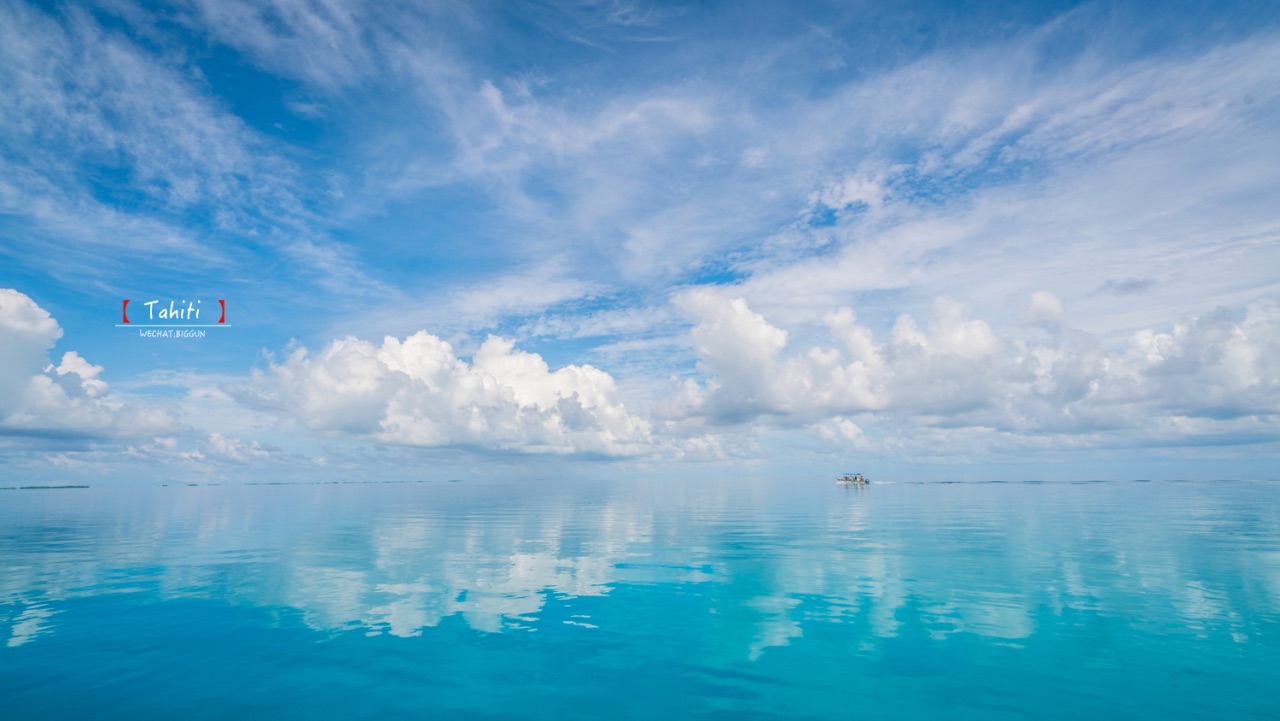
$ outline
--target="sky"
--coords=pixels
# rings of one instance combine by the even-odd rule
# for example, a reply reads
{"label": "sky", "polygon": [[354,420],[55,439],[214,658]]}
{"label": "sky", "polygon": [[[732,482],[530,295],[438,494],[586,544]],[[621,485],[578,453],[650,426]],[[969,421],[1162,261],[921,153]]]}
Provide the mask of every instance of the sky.
{"label": "sky", "polygon": [[[347,2],[340,0],[30,3],[0,0],[0,481],[87,484],[486,476],[745,475],[809,479],[859,469],[875,479],[1274,478],[1280,440],[1280,6],[1265,2],[1164,3],[750,2]],[[154,318],[170,304],[201,308],[196,318]],[[207,325],[181,338],[175,323]]]}

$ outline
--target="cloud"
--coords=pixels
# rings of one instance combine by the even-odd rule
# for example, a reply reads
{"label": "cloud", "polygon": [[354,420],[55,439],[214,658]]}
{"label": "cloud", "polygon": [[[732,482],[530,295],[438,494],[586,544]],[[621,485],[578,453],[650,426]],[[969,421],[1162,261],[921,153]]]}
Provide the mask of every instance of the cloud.
{"label": "cloud", "polygon": [[1127,359],[1150,385],[1149,393],[1163,408],[1191,417],[1234,418],[1251,415],[1270,416],[1280,413],[1280,309],[1273,303],[1261,302],[1249,306],[1242,321],[1236,322],[1226,308],[1177,324],[1170,333],[1141,331],[1133,336]]}
{"label": "cloud", "polygon": [[42,372],[48,365],[48,351],[64,333],[50,314],[25,295],[13,289],[0,289],[0,335],[5,341],[0,344],[0,413],[15,408],[24,396],[31,377]]}
{"label": "cloud", "polygon": [[973,429],[1025,437],[1119,430],[1152,442],[1164,435],[1186,438],[1224,433],[1274,441],[1280,408],[1280,309],[1265,301],[1249,306],[1240,321],[1223,308],[1177,324],[1168,332],[1138,330],[1123,349],[1108,349],[1096,335],[1069,326],[1061,300],[1043,291],[1032,295],[1028,318],[1051,337],[1013,338],[999,337],[987,322],[969,317],[966,306],[948,298],[937,300],[926,329],[905,314],[882,342],[846,307],[826,315],[826,325],[837,346],[791,350],[787,332],[750,309],[744,299],[702,288],[684,294],[676,302],[696,322],[691,333],[702,379],[685,379],[659,412],[667,418],[704,418],[723,425],[765,421],[782,426],[816,424],[820,436],[832,441],[866,445],[866,427],[910,433],[903,423],[949,429]]}
{"label": "cloud", "polygon": [[[787,133],[773,125],[754,143],[768,145],[782,172],[772,181],[785,200],[809,199],[794,221],[732,260],[742,279],[740,292],[758,310],[791,327],[818,319],[825,310],[879,292],[894,291],[900,310],[917,311],[939,295],[963,298],[988,315],[1012,296],[1047,289],[1096,322],[1099,332],[1124,332],[1202,310],[1219,302],[1242,307],[1276,286],[1263,270],[1277,262],[1275,217],[1257,192],[1278,182],[1274,166],[1261,159],[1276,147],[1276,123],[1258,112],[1259,103],[1274,107],[1277,93],[1263,71],[1280,56],[1280,44],[1269,32],[1199,50],[1100,63],[1101,41],[1082,54],[1045,59],[1070,24],[1055,23],[1009,42],[983,48],[946,49],[842,86],[830,95],[795,107]],[[1114,294],[1140,295],[1141,302],[1113,303]]]}
{"label": "cloud", "polygon": [[[0,80],[11,98],[0,109],[0,201],[14,242],[0,250],[59,278],[127,288],[141,275],[207,280],[211,274],[243,272],[249,261],[277,255],[298,267],[298,275],[341,297],[369,297],[386,290],[384,285],[364,272],[353,251],[327,237],[327,223],[315,212],[326,205],[329,188],[310,186],[286,144],[257,129],[230,108],[174,37],[160,35],[145,11],[107,7],[99,15],[78,7],[57,8],[50,13],[8,2],[0,8]],[[101,21],[118,11],[126,25]],[[138,35],[152,35],[153,43],[138,42]]]}
{"label": "cloud", "polygon": [[[697,321],[692,333],[700,369],[709,377],[699,413],[721,422],[736,422],[764,415],[804,422],[821,416],[910,407],[931,412],[958,412],[982,404],[991,360],[1003,347],[986,322],[968,319],[966,307],[952,300],[940,298],[926,334],[909,315],[899,319],[887,344],[877,343],[869,329],[858,324],[856,314],[846,307],[826,315],[825,322],[840,348],[812,348],[799,356],[783,357],[789,334],[749,308],[745,300],[707,289],[696,289],[681,296],[676,302]],[[697,395],[692,387],[684,389],[685,403]]]}
{"label": "cloud", "polygon": [[598,284],[573,278],[566,273],[561,261],[547,260],[516,269],[508,273],[489,277],[480,282],[456,280],[442,283],[424,292],[402,295],[400,301],[390,306],[377,306],[362,314],[344,320],[336,326],[330,338],[356,330],[373,328],[382,333],[411,333],[427,325],[446,336],[465,335],[478,329],[493,329],[504,323],[521,319],[540,326],[557,312],[574,314],[575,305],[590,299],[602,289]]}
{"label": "cloud", "polygon": [[56,366],[50,362],[49,352],[64,333],[55,319],[29,297],[13,289],[0,289],[0,436],[55,437],[73,435],[96,437],[126,437],[153,434],[179,425],[170,414],[158,406],[127,403],[110,392],[107,384],[100,377],[104,367],[91,364],[75,351],[64,352]]}
{"label": "cloud", "polygon": [[201,453],[201,457],[210,457],[220,460],[238,463],[244,463],[254,460],[265,460],[271,458],[273,453],[278,453],[279,449],[263,446],[257,441],[245,441],[239,438],[227,436],[217,432],[213,432],[208,434]]}
{"label": "cloud", "polygon": [[369,438],[387,443],[415,446],[460,446],[521,452],[629,456],[646,452],[651,440],[649,422],[628,412],[619,399],[614,378],[590,365],[571,365],[552,371],[539,355],[516,350],[513,341],[490,335],[468,363],[455,355],[450,344],[423,330],[402,340],[388,336],[380,346],[351,337],[332,342],[316,355],[298,347],[283,361],[255,374],[255,382],[242,393],[246,402],[274,409],[311,430]]}
{"label": "cloud", "polygon": [[[290,0],[270,0],[266,2],[245,2],[241,0],[196,0],[194,13],[183,18],[193,27],[208,33],[220,41],[245,53],[263,68],[285,76],[295,77],[331,89],[363,79],[376,70],[382,60],[371,42],[372,32],[385,30],[378,8],[363,7],[360,3],[325,2],[294,2]],[[401,12],[395,19],[402,22],[411,19]]]}
{"label": "cloud", "polygon": [[678,304],[700,319],[692,333],[697,353],[703,368],[718,378],[708,401],[716,409],[714,415],[725,418],[749,416],[770,409],[781,409],[786,403],[786,383],[779,382],[780,365],[778,356],[788,343],[787,332],[771,325],[761,316],[751,311],[743,299],[731,299],[719,296],[713,290],[699,289],[691,291],[679,299]]}
{"label": "cloud", "polygon": [[[13,99],[0,112],[1,141],[13,152],[6,164],[13,172],[28,172],[67,195],[67,201],[99,205],[80,191],[96,175],[99,199],[125,191],[149,198],[172,212],[210,202],[242,204],[249,195],[283,204],[279,162],[234,115],[221,111],[216,101],[198,90],[180,69],[168,65],[119,34],[104,29],[87,14],[74,8],[58,19],[20,6],[5,6],[3,72]],[[189,255],[204,249],[187,239],[173,239],[174,248]],[[251,222],[228,208],[223,228]],[[24,177],[18,189],[45,190]],[[107,202],[100,205],[117,208],[131,204]]]}
{"label": "cloud", "polygon": [[1118,296],[1135,295],[1141,294],[1156,284],[1154,279],[1129,277],[1122,280],[1108,279],[1099,286],[1098,292],[1114,294]]}

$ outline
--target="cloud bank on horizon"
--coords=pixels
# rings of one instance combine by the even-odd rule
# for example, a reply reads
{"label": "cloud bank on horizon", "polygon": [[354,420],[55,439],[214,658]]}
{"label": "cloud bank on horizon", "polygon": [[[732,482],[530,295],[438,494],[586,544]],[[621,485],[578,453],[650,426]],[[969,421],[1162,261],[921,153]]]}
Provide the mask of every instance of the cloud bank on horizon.
{"label": "cloud bank on horizon", "polygon": [[[349,474],[429,462],[450,466],[585,459],[650,470],[667,463],[826,465],[853,456],[891,467],[1125,458],[1209,459],[1227,475],[1253,474],[1280,450],[1280,165],[1280,12],[1267,3],[1170,4],[1154,16],[1139,3],[1012,3],[976,10],[929,2],[889,8],[604,2],[375,4],[278,1],[177,2],[160,7],[0,4],[0,335],[0,450],[7,476]],[[203,293],[231,299],[236,326],[205,338],[160,342],[116,327],[122,297],[188,298]]]}

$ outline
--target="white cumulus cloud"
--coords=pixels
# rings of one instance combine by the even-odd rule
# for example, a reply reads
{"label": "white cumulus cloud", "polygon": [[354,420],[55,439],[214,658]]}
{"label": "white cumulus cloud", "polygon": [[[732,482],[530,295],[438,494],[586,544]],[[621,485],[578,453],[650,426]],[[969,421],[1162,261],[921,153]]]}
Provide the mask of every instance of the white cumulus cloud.
{"label": "white cumulus cloud", "polygon": [[513,341],[490,335],[469,363],[456,356],[450,344],[423,330],[402,340],[386,336],[381,346],[352,337],[336,340],[316,354],[299,347],[284,360],[256,373],[247,401],[269,405],[312,430],[355,435],[389,443],[419,446],[463,446],[557,454],[577,453],[628,456],[644,452],[651,441],[649,422],[628,412],[619,398],[614,378],[591,365],[569,365],[553,371],[539,355],[516,350]]}
{"label": "white cumulus cloud", "polygon": [[970,318],[965,305],[945,297],[935,302],[932,317],[924,327],[903,314],[882,342],[847,307],[828,314],[825,320],[836,347],[790,348],[786,331],[750,309],[745,300],[715,290],[697,289],[678,298],[678,304],[696,323],[691,331],[702,379],[686,379],[675,387],[672,402],[658,408],[665,416],[733,424],[764,418],[782,425],[813,425],[821,438],[846,444],[866,445],[868,423],[903,428],[902,422],[942,428],[986,430],[1028,438],[1055,433],[1088,434],[1120,429],[1137,435],[1136,442],[1158,442],[1162,436],[1188,441],[1198,435],[1239,434],[1241,439],[1275,438],[1275,421],[1280,414],[1280,310],[1272,303],[1255,303],[1240,316],[1223,308],[1174,325],[1170,332],[1138,330],[1125,348],[1106,348],[1098,336],[1069,326],[1062,302],[1043,291],[1031,296],[1027,318],[1037,329],[1035,338],[1002,338],[984,321]]}
{"label": "white cumulus cloud", "polygon": [[55,435],[71,433],[110,436],[149,434],[174,426],[174,420],[162,409],[142,408],[127,404],[110,392],[107,384],[100,377],[104,367],[90,363],[75,351],[66,351],[56,365],[50,361],[49,352],[64,333],[56,320],[28,296],[13,289],[0,289],[0,435]]}

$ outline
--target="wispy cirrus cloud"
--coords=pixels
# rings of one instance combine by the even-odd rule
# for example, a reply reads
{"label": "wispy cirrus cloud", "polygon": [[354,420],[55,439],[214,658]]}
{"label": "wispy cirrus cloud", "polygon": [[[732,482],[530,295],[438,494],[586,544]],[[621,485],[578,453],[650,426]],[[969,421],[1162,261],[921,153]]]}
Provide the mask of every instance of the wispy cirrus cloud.
{"label": "wispy cirrus cloud", "polygon": [[164,42],[150,47],[123,30],[106,28],[89,10],[69,6],[52,15],[14,4],[4,5],[2,73],[11,98],[0,111],[0,143],[5,181],[0,184],[0,197],[10,217],[5,252],[70,280],[90,278],[119,289],[129,276],[193,277],[209,270],[235,275],[270,257],[285,257],[303,273],[348,293],[378,288],[379,282],[363,273],[358,258],[325,236],[327,231],[315,210],[315,193],[300,180],[300,169],[274,141],[251,128],[213,93],[199,68],[182,50]]}

